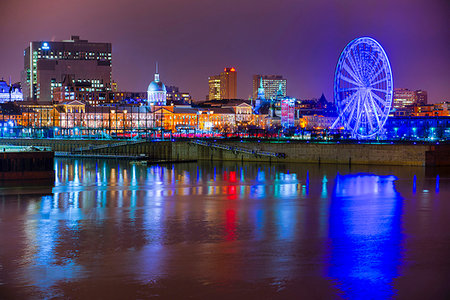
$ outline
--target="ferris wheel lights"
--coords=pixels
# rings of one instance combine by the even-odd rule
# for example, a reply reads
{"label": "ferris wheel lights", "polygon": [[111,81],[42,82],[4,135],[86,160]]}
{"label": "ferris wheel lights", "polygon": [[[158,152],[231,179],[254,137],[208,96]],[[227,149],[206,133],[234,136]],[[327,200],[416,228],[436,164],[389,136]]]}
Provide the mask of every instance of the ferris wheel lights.
{"label": "ferris wheel lights", "polygon": [[393,81],[391,67],[385,51],[377,41],[369,37],[361,37],[353,40],[346,46],[340,55],[336,69],[334,83],[334,98],[339,114],[338,120],[333,125],[334,128],[340,122],[345,129],[351,132],[353,137],[360,139],[372,138],[381,132],[389,113],[392,104],[393,88]]}

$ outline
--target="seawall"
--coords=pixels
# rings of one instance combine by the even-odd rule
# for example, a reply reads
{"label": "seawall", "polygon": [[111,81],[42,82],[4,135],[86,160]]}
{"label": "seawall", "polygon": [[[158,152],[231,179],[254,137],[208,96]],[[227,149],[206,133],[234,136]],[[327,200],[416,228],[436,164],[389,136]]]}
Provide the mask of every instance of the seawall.
{"label": "seawall", "polygon": [[[450,165],[450,145],[416,144],[353,144],[311,143],[291,141],[289,143],[283,142],[248,141],[244,142],[223,140],[217,140],[216,145],[248,149],[250,153],[234,151],[196,144],[189,141],[162,141],[156,142],[152,141],[132,142],[128,143],[108,140],[77,140],[37,139],[0,139],[0,143],[12,145],[30,146],[28,145],[50,147],[55,151],[116,155],[144,155],[150,159],[159,160],[205,160],[283,162],[290,162],[344,164],[393,165],[410,165],[414,166],[437,165]],[[263,152],[284,154],[279,157],[258,154]]]}

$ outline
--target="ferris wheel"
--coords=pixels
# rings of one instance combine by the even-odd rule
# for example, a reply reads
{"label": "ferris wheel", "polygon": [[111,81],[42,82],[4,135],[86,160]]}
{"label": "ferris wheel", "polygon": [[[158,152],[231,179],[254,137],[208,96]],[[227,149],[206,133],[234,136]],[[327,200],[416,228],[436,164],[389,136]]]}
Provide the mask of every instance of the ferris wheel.
{"label": "ferris wheel", "polygon": [[375,39],[368,37],[362,37],[353,40],[345,47],[339,58],[335,73],[334,84],[334,99],[338,110],[339,116],[335,123],[335,125],[339,122],[347,130],[351,131],[353,137],[358,138],[370,138],[381,132],[386,121],[392,104],[393,90],[393,78],[389,60],[382,46]]}

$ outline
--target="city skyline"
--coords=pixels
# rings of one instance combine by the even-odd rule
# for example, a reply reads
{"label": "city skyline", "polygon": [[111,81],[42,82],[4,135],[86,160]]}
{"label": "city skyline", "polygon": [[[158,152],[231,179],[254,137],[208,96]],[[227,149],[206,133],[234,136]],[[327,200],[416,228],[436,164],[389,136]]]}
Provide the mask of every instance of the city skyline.
{"label": "city skyline", "polygon": [[[78,3],[45,1],[38,2],[26,1],[19,3],[5,2],[3,12],[12,11],[20,12],[21,20],[20,25],[11,19],[15,14],[4,14],[0,20],[0,33],[9,37],[8,42],[0,45],[1,76],[7,79],[10,75],[14,82],[20,81],[20,71],[23,67],[23,51],[30,41],[67,39],[71,35],[78,35],[83,39],[112,43],[113,78],[123,91],[144,91],[153,78],[154,61],[159,61],[161,75],[165,84],[174,85],[190,92],[197,101],[204,99],[208,92],[207,77],[226,66],[235,66],[239,73],[237,97],[248,98],[252,92],[252,74],[280,74],[289,80],[289,95],[303,99],[317,97],[323,92],[331,102],[334,72],[339,54],[349,40],[359,36],[371,36],[379,40],[384,46],[392,64],[395,87],[428,90],[430,103],[447,100],[450,92],[449,81],[450,44],[449,23],[446,13],[449,4],[445,1],[419,1],[412,3],[401,1],[366,4],[346,2],[340,4],[321,1],[300,4],[287,1],[277,4],[262,1],[241,3],[232,1],[227,3],[213,3],[197,1],[185,7],[178,1],[128,4],[124,1],[116,1],[114,6],[105,1],[83,5],[83,1]],[[50,5],[57,10],[63,8],[71,14],[53,14]],[[162,18],[163,14],[174,18]],[[40,26],[30,26],[35,23]]]}

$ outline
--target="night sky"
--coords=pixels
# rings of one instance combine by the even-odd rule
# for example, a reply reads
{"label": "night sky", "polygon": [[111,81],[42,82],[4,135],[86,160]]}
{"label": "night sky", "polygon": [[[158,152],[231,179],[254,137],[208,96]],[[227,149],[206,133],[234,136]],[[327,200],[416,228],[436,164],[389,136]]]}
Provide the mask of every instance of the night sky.
{"label": "night sky", "polygon": [[314,0],[309,1],[291,0],[252,1],[238,0],[217,1],[213,0],[76,0],[0,0],[0,76],[6,79],[11,75],[13,81],[20,81],[20,72],[23,67],[23,51],[29,41],[69,39],[72,34],[91,41],[111,42],[113,46],[113,77],[118,83],[120,91],[145,91],[153,77],[155,60],[159,62],[161,79],[166,85],[178,85],[182,90],[191,92],[196,100],[203,100],[208,92],[207,77],[221,72],[225,66],[235,66],[238,72],[238,97],[247,98],[251,95],[251,75],[260,73],[284,75],[288,80],[288,95],[302,99],[319,97],[323,91],[328,100],[332,100],[332,93],[334,70],[340,53],[347,43],[354,38],[367,35],[377,39],[387,51],[393,71],[395,87],[428,90],[430,103],[450,100],[450,0],[402,0],[336,1]]}

